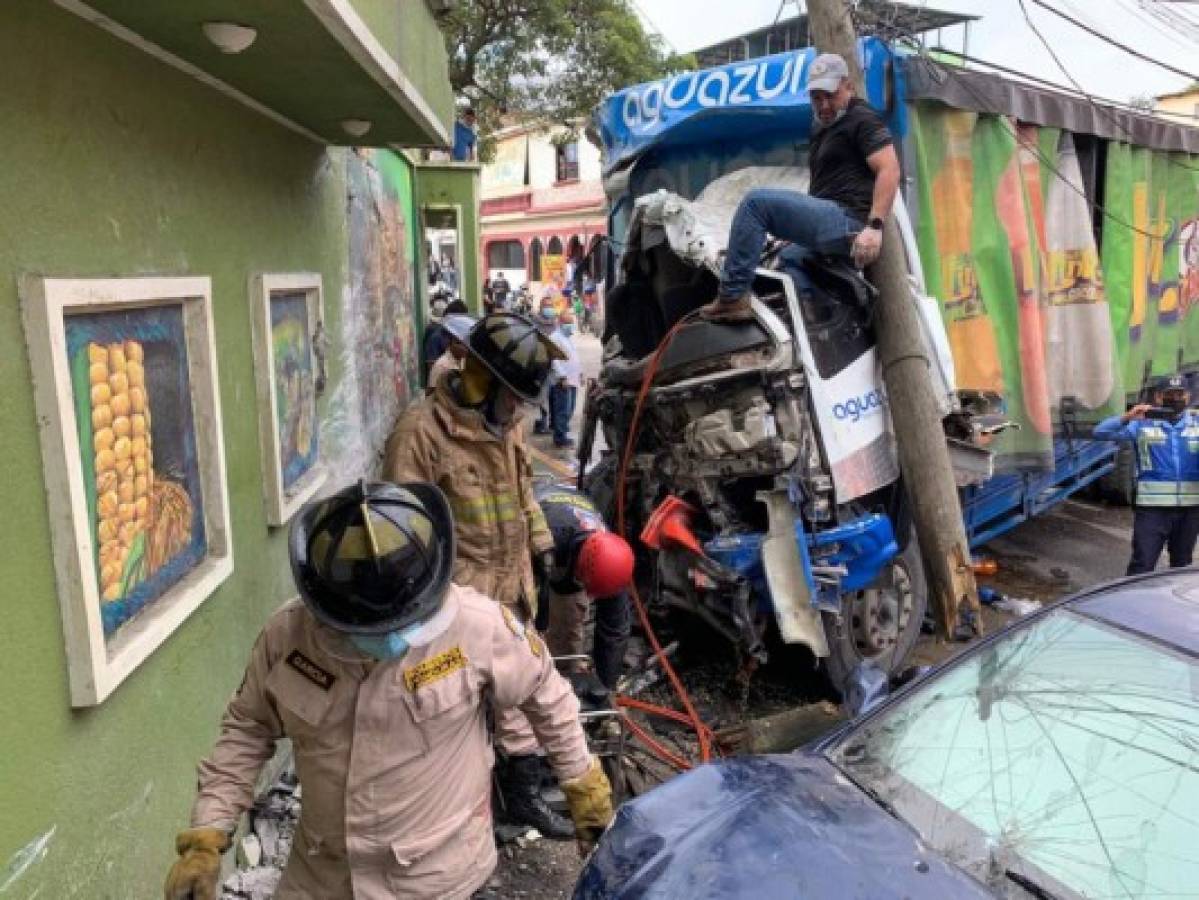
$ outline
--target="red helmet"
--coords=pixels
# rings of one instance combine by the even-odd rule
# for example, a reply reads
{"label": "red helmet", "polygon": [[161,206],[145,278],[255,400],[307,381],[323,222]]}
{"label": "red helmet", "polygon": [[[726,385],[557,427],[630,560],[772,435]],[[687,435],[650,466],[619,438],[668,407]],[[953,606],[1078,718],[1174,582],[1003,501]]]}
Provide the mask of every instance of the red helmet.
{"label": "red helmet", "polygon": [[580,547],[575,567],[575,575],[588,595],[594,598],[604,598],[614,595],[628,586],[632,579],[634,567],[634,555],[628,543],[620,536],[606,530],[593,532]]}

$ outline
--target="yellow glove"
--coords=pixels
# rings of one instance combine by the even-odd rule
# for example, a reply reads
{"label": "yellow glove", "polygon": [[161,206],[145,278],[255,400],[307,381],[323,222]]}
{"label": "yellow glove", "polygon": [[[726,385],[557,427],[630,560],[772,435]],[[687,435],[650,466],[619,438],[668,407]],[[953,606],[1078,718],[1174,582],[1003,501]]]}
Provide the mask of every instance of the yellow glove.
{"label": "yellow glove", "polygon": [[221,829],[200,827],[186,830],[177,835],[176,846],[179,857],[170,870],[166,881],[164,893],[166,900],[216,900],[222,854],[231,844],[231,837]]}
{"label": "yellow glove", "polygon": [[584,854],[592,849],[613,817],[610,785],[598,759],[593,756],[591,768],[582,777],[560,784],[566,797],[580,850]]}

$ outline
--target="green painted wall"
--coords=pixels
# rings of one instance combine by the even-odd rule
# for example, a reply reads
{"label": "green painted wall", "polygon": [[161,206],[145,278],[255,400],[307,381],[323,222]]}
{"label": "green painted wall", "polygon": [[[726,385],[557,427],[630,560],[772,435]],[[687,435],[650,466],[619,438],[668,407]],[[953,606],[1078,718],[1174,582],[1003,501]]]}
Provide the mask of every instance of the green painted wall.
{"label": "green painted wall", "polygon": [[387,51],[402,64],[404,72],[451,131],[453,120],[453,96],[447,76],[448,66],[444,40],[428,4],[422,0],[350,0],[353,6]]}
{"label": "green painted wall", "polygon": [[[194,765],[215,736],[222,707],[237,684],[256,632],[271,610],[290,593],[283,532],[266,529],[262,501],[247,284],[251,272],[313,270],[323,273],[330,330],[335,335],[346,248],[344,155],[304,140],[43,0],[10,0],[0,7],[0,120],[5,123],[0,171],[0,338],[8,351],[0,355],[0,453],[0,506],[5,512],[0,568],[3,574],[4,626],[0,631],[0,898],[158,898],[178,828],[185,826],[194,787]],[[71,710],[31,385],[16,288],[18,275],[26,272],[81,276],[152,274],[212,276],[236,568],[234,576],[98,708]]]}
{"label": "green painted wall", "polygon": [[416,199],[418,210],[426,206],[439,206],[456,205],[460,207],[462,244],[460,251],[462,258],[463,298],[476,314],[481,311],[481,284],[479,268],[480,238],[479,215],[480,201],[479,196],[480,184],[478,165],[421,163],[416,166]]}

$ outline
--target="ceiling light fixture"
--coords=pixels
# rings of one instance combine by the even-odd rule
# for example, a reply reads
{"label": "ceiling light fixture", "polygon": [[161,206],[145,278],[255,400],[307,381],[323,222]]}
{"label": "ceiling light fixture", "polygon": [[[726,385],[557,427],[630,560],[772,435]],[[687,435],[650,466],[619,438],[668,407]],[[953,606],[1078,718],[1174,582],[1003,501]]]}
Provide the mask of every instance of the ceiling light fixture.
{"label": "ceiling light fixture", "polygon": [[372,122],[368,120],[358,119],[343,119],[340,124],[343,130],[350,136],[356,138],[360,138],[369,132],[372,126]]}
{"label": "ceiling light fixture", "polygon": [[207,22],[202,24],[202,30],[209,41],[225,54],[234,54],[241,53],[255,42],[257,35],[257,29],[229,22]]}

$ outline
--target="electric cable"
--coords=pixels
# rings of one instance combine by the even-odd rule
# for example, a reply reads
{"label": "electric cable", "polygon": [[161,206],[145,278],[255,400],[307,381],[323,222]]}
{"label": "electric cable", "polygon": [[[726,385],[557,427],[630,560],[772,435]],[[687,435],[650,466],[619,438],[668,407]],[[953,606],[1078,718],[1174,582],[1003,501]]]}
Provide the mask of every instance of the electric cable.
{"label": "electric cable", "polygon": [[[682,318],[667,332],[647,364],[638,393],[620,461],[616,483],[616,531],[627,540],[633,541],[627,533],[625,510],[628,470],[635,445],[644,405],[663,356],[676,335],[696,314],[692,313]],[[712,731],[702,720],[695,708],[690,696],[667,656],[652,626],[647,608],[638,591],[634,579],[629,591],[637,616],[662,670],[667,676],[685,711],[687,721],[697,736],[701,764],[711,760],[714,741]],[[682,714],[677,711],[625,697],[617,697],[617,704],[677,721]],[[690,765],[658,744],[654,752],[664,751],[662,757],[673,765],[681,763],[688,769]],[[631,727],[632,732],[654,749],[643,734]],[[626,724],[635,725],[626,717]]]}
{"label": "electric cable", "polygon": [[[1141,60],[1195,81],[1199,81],[1199,75],[1176,67],[1156,59],[1128,45],[1111,38],[1094,28],[1065,13],[1043,0],[1031,0],[1034,4],[1099,39]],[[1022,9],[1024,9],[1023,0],[1019,0]],[[1028,18],[1027,9],[1024,16]]]}

